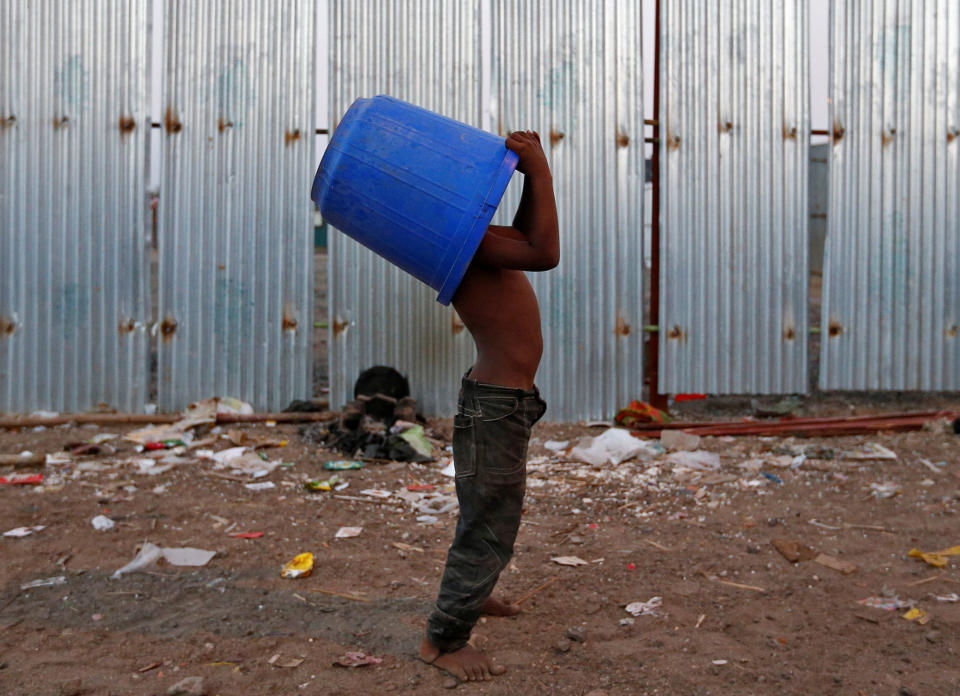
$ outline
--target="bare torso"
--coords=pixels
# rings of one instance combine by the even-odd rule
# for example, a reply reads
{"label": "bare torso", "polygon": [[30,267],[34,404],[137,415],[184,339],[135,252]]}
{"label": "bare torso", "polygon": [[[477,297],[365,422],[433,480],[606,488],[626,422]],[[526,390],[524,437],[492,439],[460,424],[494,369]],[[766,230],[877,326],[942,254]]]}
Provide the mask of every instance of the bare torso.
{"label": "bare torso", "polygon": [[478,355],[470,377],[480,382],[532,390],[543,347],[538,301],[524,271],[504,269],[473,263],[468,269],[453,299],[453,304],[475,341]]}

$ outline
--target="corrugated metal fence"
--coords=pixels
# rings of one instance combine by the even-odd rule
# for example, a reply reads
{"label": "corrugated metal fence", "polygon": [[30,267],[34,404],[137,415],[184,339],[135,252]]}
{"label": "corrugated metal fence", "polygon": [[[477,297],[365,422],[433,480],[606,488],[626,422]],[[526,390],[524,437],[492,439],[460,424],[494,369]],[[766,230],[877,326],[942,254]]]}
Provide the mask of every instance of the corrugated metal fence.
{"label": "corrugated metal fence", "polygon": [[241,398],[262,409],[280,410],[294,398],[311,397],[313,298],[312,211],[309,195],[313,161],[314,0],[221,2],[182,0],[167,4],[164,110],[164,172],[159,212],[159,409],[176,410],[197,399],[220,393]]}
{"label": "corrugated metal fence", "polygon": [[960,136],[960,4],[955,0],[857,0],[833,5],[832,172],[822,322],[824,329],[820,384],[823,389],[960,390]]}
{"label": "corrugated metal fence", "polygon": [[[612,415],[619,404],[642,395],[642,229],[643,175],[639,5],[631,1],[546,0],[534,3],[499,2],[377,2],[378,13],[364,0],[331,1],[333,99],[330,118],[339,118],[355,98],[385,92],[472,124],[506,133],[518,128],[539,130],[553,168],[560,217],[562,264],[549,274],[530,274],[542,306],[545,353],[538,379],[553,421]],[[407,374],[425,412],[443,414],[453,411],[459,379],[474,359],[473,342],[451,308],[439,307],[428,289],[341,234],[330,239],[331,404],[347,401],[357,373],[373,364],[389,364]],[[517,175],[498,213],[500,224],[510,224],[523,176]]]}
{"label": "corrugated metal fence", "polygon": [[[352,399],[353,382],[361,370],[376,364],[391,365],[408,375],[422,408],[428,413],[443,413],[457,394],[450,392],[472,360],[473,342],[451,307],[443,307],[435,301],[436,293],[338,231],[329,237],[330,401],[335,408]],[[385,93],[474,125],[480,125],[480,77],[479,1],[453,3],[435,0],[412,3],[393,0],[376,4],[378,12],[368,0],[336,0],[329,3],[331,38],[330,76],[331,80],[330,120],[334,125],[356,98]]]}
{"label": "corrugated metal fence", "polygon": [[143,3],[138,0],[80,0],[68,3],[0,2],[0,407],[0,411],[87,410],[102,404],[126,410],[141,410],[146,400],[149,303],[146,247],[144,178],[146,118],[146,26]]}
{"label": "corrugated metal fence", "polygon": [[661,73],[662,249],[660,296],[660,392],[777,393],[807,391],[807,188],[809,108],[806,0],[733,0],[704,3],[664,0],[661,35],[663,68]]}
{"label": "corrugated metal fence", "polygon": [[[310,185],[314,128],[334,124],[355,98],[386,92],[492,131],[534,127],[542,133],[555,174],[564,256],[558,270],[532,278],[542,303],[546,353],[539,379],[556,420],[606,416],[642,391],[642,124],[639,3],[633,1],[383,0],[180,0],[155,6],[163,21],[153,29],[142,3],[133,0],[7,1],[0,8],[0,410],[142,409],[154,384],[163,411],[221,392],[273,409],[311,393],[312,266]],[[702,3],[662,0],[663,183],[660,390],[722,393],[805,392],[807,387],[807,3],[730,0]],[[832,174],[823,314],[821,387],[856,389],[958,389],[960,382],[960,8],[953,0],[852,0],[833,3]],[[472,341],[453,311],[435,304],[433,293],[338,233],[330,239],[331,402],[342,404],[358,371],[377,362],[405,370],[426,412],[449,413],[456,381],[475,356]],[[144,185],[149,43],[163,45],[162,180],[157,271],[149,264]],[[518,198],[519,175],[504,200],[500,221],[507,221]],[[157,382],[150,382],[150,340],[158,352]],[[157,313],[151,317],[149,280],[159,283]],[[324,104],[328,123],[314,123],[314,101]]]}

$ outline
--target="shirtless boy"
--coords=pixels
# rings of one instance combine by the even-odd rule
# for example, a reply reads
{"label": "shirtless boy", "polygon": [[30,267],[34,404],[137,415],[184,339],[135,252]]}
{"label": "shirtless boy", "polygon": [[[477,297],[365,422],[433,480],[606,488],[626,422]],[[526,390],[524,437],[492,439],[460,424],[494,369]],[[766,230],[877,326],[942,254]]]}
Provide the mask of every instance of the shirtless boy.
{"label": "shirtless boy", "polygon": [[500,574],[510,560],[520,523],[524,493],[527,446],[532,428],[547,408],[533,383],[543,349],[538,301],[523,271],[544,271],[554,268],[559,260],[558,222],[551,175],[538,135],[534,131],[511,133],[505,144],[519,156],[517,169],[525,175],[520,203],[511,227],[490,226],[452,301],[457,311],[474,338],[478,353],[476,363],[463,379],[454,427],[453,447],[460,514],[453,543],[449,551],[436,606],[428,621],[427,634],[420,647],[420,657],[464,681],[486,680],[506,670],[466,643],[480,614],[513,615],[520,609],[490,596]]}

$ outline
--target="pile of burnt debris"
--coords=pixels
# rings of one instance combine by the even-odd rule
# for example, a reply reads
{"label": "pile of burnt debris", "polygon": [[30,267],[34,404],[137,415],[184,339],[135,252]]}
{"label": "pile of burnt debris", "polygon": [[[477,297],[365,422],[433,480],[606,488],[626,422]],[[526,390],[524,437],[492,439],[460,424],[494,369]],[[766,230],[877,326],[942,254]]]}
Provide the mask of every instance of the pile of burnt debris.
{"label": "pile of burnt debris", "polygon": [[434,460],[434,449],[423,433],[424,418],[417,411],[417,402],[411,395],[408,380],[393,367],[375,366],[361,372],[354,386],[354,399],[343,407],[340,418],[320,428],[315,426],[305,429],[302,434],[328,449],[334,450],[347,456],[364,459],[421,462]]}

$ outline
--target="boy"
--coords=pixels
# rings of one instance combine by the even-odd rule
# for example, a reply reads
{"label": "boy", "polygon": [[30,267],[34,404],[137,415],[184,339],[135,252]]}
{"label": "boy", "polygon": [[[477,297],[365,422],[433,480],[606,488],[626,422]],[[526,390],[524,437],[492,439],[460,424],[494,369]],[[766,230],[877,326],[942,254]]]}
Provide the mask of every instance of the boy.
{"label": "boy", "polygon": [[454,426],[453,447],[460,512],[454,541],[449,551],[436,606],[428,621],[427,635],[420,647],[420,657],[464,681],[486,680],[506,670],[466,643],[480,614],[513,615],[520,609],[490,596],[499,575],[509,562],[520,523],[525,485],[526,452],[532,426],[542,417],[546,407],[533,383],[543,350],[538,304],[532,288],[523,271],[545,271],[559,263],[558,221],[550,171],[537,132],[512,132],[505,144],[519,156],[517,169],[525,175],[522,194],[512,227],[490,226],[452,301],[474,339],[478,351],[476,363],[463,379]]}

